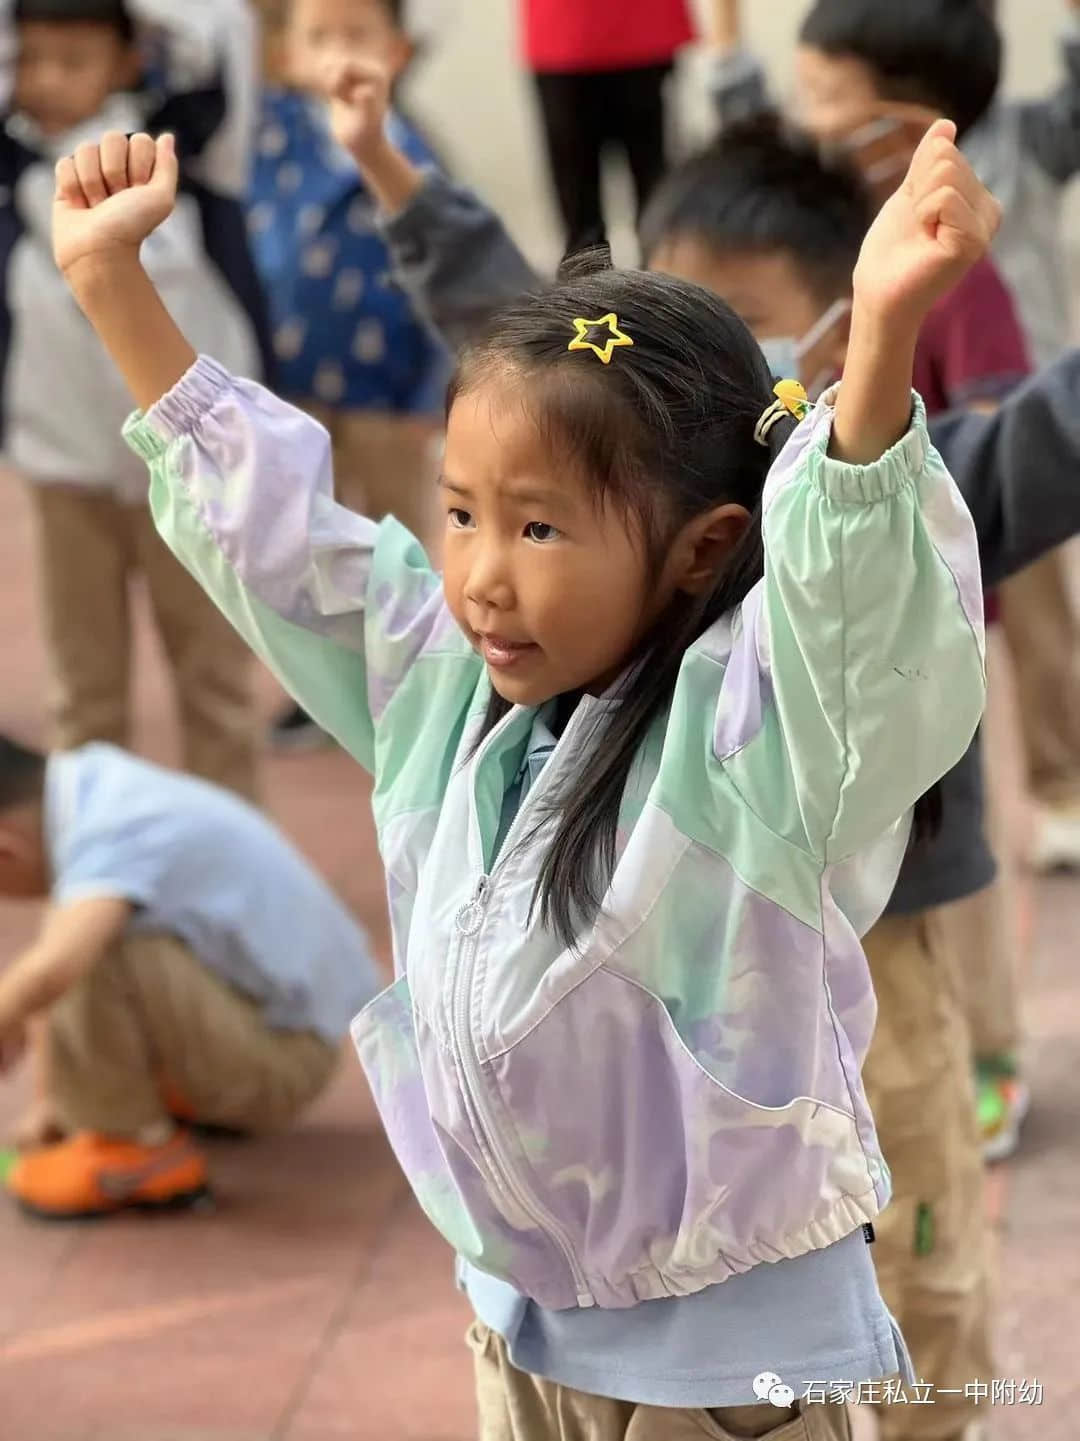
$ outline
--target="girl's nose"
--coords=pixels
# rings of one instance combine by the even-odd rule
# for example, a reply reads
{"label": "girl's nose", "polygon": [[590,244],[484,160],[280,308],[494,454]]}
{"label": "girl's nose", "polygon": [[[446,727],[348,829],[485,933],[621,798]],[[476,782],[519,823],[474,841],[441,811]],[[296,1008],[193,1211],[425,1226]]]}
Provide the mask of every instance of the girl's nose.
{"label": "girl's nose", "polygon": [[476,551],[469,569],[465,587],[466,598],[475,606],[503,610],[511,608],[513,601],[513,587],[499,547],[485,547]]}

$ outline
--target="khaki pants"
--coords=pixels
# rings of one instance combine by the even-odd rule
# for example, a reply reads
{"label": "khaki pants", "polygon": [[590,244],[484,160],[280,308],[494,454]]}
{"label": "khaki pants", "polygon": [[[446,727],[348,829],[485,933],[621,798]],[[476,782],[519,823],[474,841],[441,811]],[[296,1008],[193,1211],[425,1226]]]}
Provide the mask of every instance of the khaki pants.
{"label": "khaki pants", "polygon": [[772,1441],[849,1441],[851,1430],[845,1405],[836,1403],[814,1404],[800,1403],[782,1411],[768,1403],[710,1411],[673,1409],[640,1405],[589,1395],[521,1372],[511,1365],[504,1340],[477,1320],[467,1335],[475,1360],[480,1441],[703,1441],[740,1441],[744,1438],[768,1437]]}
{"label": "khaki pants", "polygon": [[1008,581],[1001,589],[1002,615],[1017,680],[1025,752],[1032,792],[1037,801],[1054,808],[1080,808],[1080,625],[1069,583],[1070,550],[1061,547]]}
{"label": "khaki pants", "polygon": [[61,485],[30,486],[36,529],[39,587],[52,675],[51,707],[58,747],[67,750],[95,740],[128,745],[130,729],[131,579],[140,573],[145,579],[156,626],[172,672],[182,728],[183,764],[187,770],[254,800],[256,793],[256,724],[252,658],[244,642],[156,534],[147,506],[121,503],[110,494]]}
{"label": "khaki pants", "polygon": [[436,538],[437,498],[437,428],[425,418],[357,411],[338,411],[306,401],[302,407],[329,430],[333,448],[336,498],[342,505],[376,521],[393,514],[426,547]]}
{"label": "khaki pants", "polygon": [[1020,729],[1012,667],[1001,627],[993,626],[987,633],[988,703],[982,731],[982,754],[986,832],[999,869],[993,885],[937,912],[946,930],[946,943],[957,959],[973,1055],[978,1060],[1015,1054],[1021,1046],[1020,957],[1024,949],[1025,913],[1030,908],[1029,883],[1019,863],[1024,850],[1025,803]]}
{"label": "khaki pants", "polygon": [[49,1088],[60,1119],[69,1130],[92,1130],[128,1137],[168,1117],[167,1096],[182,1099],[185,1119],[246,1130],[274,1129],[287,1125],[327,1084],[336,1066],[339,1049],[311,1031],[285,1032],[267,1028],[257,1005],[211,972],[178,940],[168,935],[128,935],[103,955],[84,978],[48,1011]]}
{"label": "khaki pants", "polygon": [[918,1437],[930,1441],[954,1441],[980,1410],[961,1393],[968,1382],[992,1380],[988,1228],[984,1195],[984,1174],[975,1110],[969,1039],[956,961],[939,911],[908,917],[885,917],[864,939],[879,1006],[878,1022],[862,1074],[893,1183],[893,1199],[876,1223],[877,1241],[873,1249],[881,1292],[906,1336],[917,1378],[943,1390],[961,1388],[958,1396],[936,1395],[932,1405],[898,1403],[880,1408],[881,1436],[887,1441]]}

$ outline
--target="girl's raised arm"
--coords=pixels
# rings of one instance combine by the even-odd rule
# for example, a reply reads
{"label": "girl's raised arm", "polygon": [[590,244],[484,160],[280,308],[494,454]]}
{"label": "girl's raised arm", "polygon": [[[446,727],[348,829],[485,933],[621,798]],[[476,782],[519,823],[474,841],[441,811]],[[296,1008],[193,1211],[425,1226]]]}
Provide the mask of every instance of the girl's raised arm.
{"label": "girl's raised arm", "polygon": [[139,261],[142,242],[172,214],[176,202],[178,166],[173,137],[167,134],[155,140],[144,134],[130,138],[112,131],[97,145],[87,144],[57,164],[53,225],[54,256],[77,300],[119,370],[140,409],[147,410],[177,383],[194,362],[196,354],[172,319]]}
{"label": "girl's raised arm", "polygon": [[396,521],[377,526],[335,503],[329,436],[322,426],[252,382],[237,380],[211,360],[196,357],[140,265],[139,244],[172,212],[178,171],[171,141],[110,134],[97,147],[87,146],[59,166],[53,242],[58,263],[141,408],[126,429],[128,442],[149,464],[151,509],[163,539],[297,700],[368,769],[375,769],[376,728],[391,708],[395,756],[401,760],[432,703],[420,657],[436,651],[461,659],[439,696],[458,718],[475,686],[480,663],[446,613],[440,584],[419,544]]}
{"label": "girl's raised arm", "polygon": [[845,859],[883,834],[962,756],[977,726],[984,700],[981,580],[973,522],[927,434],[923,406],[911,397],[912,360],[919,327],[928,310],[989,247],[999,211],[956,150],[952,125],[938,121],[923,141],[906,182],[880,213],[865,243],[858,267],[851,347],[834,410],[823,404],[791,440],[768,478],[762,502],[766,576],[745,601],[721,688],[712,753],[736,789],[770,831],[830,864]]}
{"label": "girl's raised arm", "polygon": [[922,324],[931,309],[987,251],[1000,223],[1001,207],[981,183],[955,144],[956,127],[952,121],[939,120],[929,128],[914,156],[905,181],[879,212],[864,242],[854,276],[854,303],[850,339],[829,454],[852,464],[869,464],[879,459],[907,430],[911,416],[911,386],[916,345]]}

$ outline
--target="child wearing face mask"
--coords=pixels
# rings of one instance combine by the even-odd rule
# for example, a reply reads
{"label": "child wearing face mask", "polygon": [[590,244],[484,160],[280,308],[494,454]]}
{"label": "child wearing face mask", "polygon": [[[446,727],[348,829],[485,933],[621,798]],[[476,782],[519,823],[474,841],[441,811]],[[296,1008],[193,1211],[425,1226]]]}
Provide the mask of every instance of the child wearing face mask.
{"label": "child wearing face mask", "polygon": [[[1071,298],[1061,230],[1064,188],[1080,169],[1080,0],[1070,0],[1062,50],[1065,75],[1061,85],[1048,99],[1008,103],[998,94],[1004,47],[992,0],[919,0],[903,7],[875,5],[874,0],[818,0],[804,21],[798,60],[798,91],[807,122],[821,136],[842,135],[858,116],[873,112],[892,132],[877,144],[900,161],[933,115],[945,113],[957,121],[965,154],[1003,206],[1003,223],[993,253],[1014,295],[1032,353],[1040,365],[1058,356],[1067,343]],[[1064,559],[1058,555],[1009,585],[1003,595],[1003,616],[1017,675],[1023,733],[1036,808],[1030,858],[1037,867],[1080,866],[1080,619],[1073,604]],[[1010,1084],[1005,1066],[1001,1086]]]}
{"label": "child wearing face mask", "polygon": [[[937,113],[957,121],[960,144],[1005,208],[1006,218],[995,251],[1012,290],[1009,294],[988,259],[929,316],[920,343],[915,382],[932,412],[966,404],[988,409],[999,402],[1025,370],[1029,341],[1042,361],[1060,352],[1068,310],[1059,233],[1061,184],[1080,162],[1080,34],[1075,23],[1064,47],[1069,80],[1051,100],[1009,107],[996,99],[1002,61],[1002,41],[989,0],[917,0],[900,8],[873,0],[817,0],[804,20],[797,54],[796,107],[819,141],[852,157],[880,200],[895,184],[918,138]],[[997,691],[1008,680],[1008,653],[1016,676],[1032,788],[1037,802],[1031,847],[1017,841],[1015,815],[994,836],[1003,861],[998,889],[1007,889],[1014,909],[1019,891],[1015,857],[1026,848],[1036,865],[1070,864],[1080,856],[1080,620],[1072,603],[1065,555],[1053,553],[1007,583],[1002,592],[1007,652],[1001,650]],[[1020,922],[999,926],[1003,903],[983,898],[955,914],[955,943],[963,953],[982,1130],[988,1158],[1002,1159],[1015,1149],[1029,1100],[1018,1059],[1022,1036],[1017,990]],[[764,72],[740,45],[738,0],[716,0],[714,95],[723,124],[766,104]],[[1019,809],[1007,783],[1014,741],[1009,726],[993,770],[997,815]],[[1000,617],[996,595],[988,603],[988,620]]]}
{"label": "child wearing face mask", "polygon": [[[800,121],[824,144],[840,149],[855,162],[879,203],[889,196],[902,178],[917,140],[938,113],[956,120],[961,143],[966,144],[976,113],[982,47],[972,44],[971,25],[948,24],[946,15],[972,14],[985,0],[920,0],[903,10],[871,0],[828,0],[813,7],[802,27],[795,103]],[[989,258],[969,272],[964,281],[927,317],[916,366],[916,385],[931,414],[961,405],[998,403],[1030,370],[1029,347],[1020,326],[1014,298]],[[756,59],[741,46],[739,0],[714,0],[712,95],[722,130],[769,108],[765,75]],[[881,36],[880,66],[886,66],[885,47],[901,45],[935,63],[935,74],[951,74],[961,94],[927,96],[928,109],[916,118],[902,105],[899,115],[881,113],[887,88],[870,77],[880,75],[863,47],[875,35]],[[815,36],[829,49],[819,51]],[[990,176],[982,179],[997,190]]]}
{"label": "child wearing face mask", "polygon": [[[881,1121],[882,1148],[893,1172],[893,1200],[879,1223],[875,1258],[884,1296],[909,1338],[918,1375],[943,1390],[933,1407],[885,1406],[880,1419],[887,1438],[960,1436],[979,1408],[964,1390],[971,1379],[992,1377],[987,1236],[981,1204],[983,1173],[971,1086],[968,1041],[954,943],[957,914],[980,900],[1002,933],[1009,928],[983,827],[983,793],[978,750],[974,747],[941,784],[941,827],[907,856],[885,916],[865,939],[879,1004],[878,1022],[863,1073]],[[823,163],[813,143],[761,118],[725,133],[723,140],[669,176],[646,216],[642,239],[649,264],[721,293],[752,327],[775,374],[789,374],[799,348],[804,374],[841,374],[847,349],[853,270],[872,215],[871,200],[851,169]],[[1080,353],[1075,352],[1008,400],[993,418],[961,410],[931,421],[931,431],[974,514],[984,571],[992,582],[1018,571],[1080,529],[1080,494],[1071,480],[1080,456]],[[498,304],[540,284],[499,222],[469,191],[400,166],[387,194],[385,229],[402,280],[436,325],[463,344]]]}
{"label": "child wearing face mask", "polygon": [[[1080,167],[1080,0],[1070,0],[1062,45],[1064,80],[1047,99],[1009,103],[998,93],[1004,52],[993,0],[920,0],[900,8],[868,0],[819,0],[803,24],[796,68],[797,105],[808,126],[824,141],[842,144],[869,173],[893,184],[916,137],[937,113],[957,120],[962,148],[1003,207],[1003,222],[993,253],[1015,301],[1028,349],[1039,366],[1057,357],[1067,343],[1071,305],[1061,223],[1065,187]],[[1052,556],[1007,587],[1004,618],[1018,680],[1027,760],[1036,806],[1030,860],[1038,868],[1080,865],[1080,626],[1073,607],[1063,557]],[[762,106],[765,90],[762,69],[740,44],[738,0],[714,0],[717,61],[713,88],[721,117],[731,120]],[[939,323],[940,372],[948,405],[969,399],[992,402],[997,385],[958,395],[952,381],[948,331]],[[993,344],[997,328],[984,322],[975,306],[967,332],[980,345]]]}
{"label": "child wearing face mask", "polygon": [[[980,581],[971,521],[929,442],[909,383],[919,321],[989,243],[997,215],[941,125],[914,159],[910,187],[882,210],[860,253],[845,384],[807,420],[798,388],[777,388],[751,334],[719,298],[671,276],[605,270],[526,297],[502,311],[462,358],[451,390],[442,490],[447,520],[442,581],[395,520],[376,526],[333,504],[328,437],[312,420],[191,351],[139,268],[133,243],[169,213],[176,177],[168,142],[130,141],[131,189],[86,210],[90,162],[60,166],[56,258],[143,407],[128,437],[151,466],[153,502],[163,533],[299,698],[375,775],[400,978],[354,1022],[354,1037],[395,1148],[423,1207],[457,1251],[479,1317],[472,1331],[483,1441],[849,1437],[846,1408],[794,1399],[826,1375],[906,1373],[901,1345],[872,1287],[866,1235],[889,1188],[858,1074],[875,1010],[859,936],[882,906],[908,843],[911,805],[969,745],[983,701]],[[385,86],[346,65],[337,80],[337,132],[386,206],[414,172],[384,137]]]}
{"label": "child wearing face mask", "polygon": [[851,302],[842,297],[832,302],[807,331],[797,337],[790,335],[778,335],[759,338],[759,343],[774,375],[778,377],[807,375],[805,386],[810,401],[816,401],[838,377],[834,369],[828,365],[815,367],[813,358],[820,347],[850,314]]}

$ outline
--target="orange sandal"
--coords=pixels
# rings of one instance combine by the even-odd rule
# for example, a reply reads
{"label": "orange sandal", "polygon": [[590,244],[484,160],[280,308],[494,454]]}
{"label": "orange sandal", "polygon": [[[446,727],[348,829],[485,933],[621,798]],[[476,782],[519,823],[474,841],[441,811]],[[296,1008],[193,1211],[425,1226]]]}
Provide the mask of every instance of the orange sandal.
{"label": "orange sandal", "polygon": [[71,1220],[98,1217],[128,1209],[161,1210],[189,1208],[209,1199],[206,1159],[185,1132],[178,1131],[163,1145],[146,1146],[130,1140],[112,1138],[93,1132],[81,1132],[67,1141],[40,1149],[22,1157],[7,1175],[7,1188],[28,1214],[44,1219]]}

